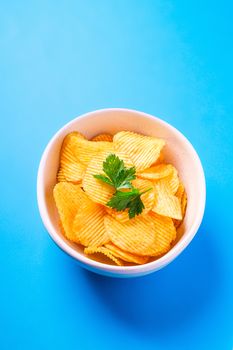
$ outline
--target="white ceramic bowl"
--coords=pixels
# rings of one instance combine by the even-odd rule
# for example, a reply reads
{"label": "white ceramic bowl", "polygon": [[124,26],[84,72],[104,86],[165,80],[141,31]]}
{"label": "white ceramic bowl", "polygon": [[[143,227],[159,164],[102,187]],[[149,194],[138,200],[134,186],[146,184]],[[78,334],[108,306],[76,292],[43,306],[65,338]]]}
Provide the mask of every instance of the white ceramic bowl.
{"label": "white ceramic bowl", "polygon": [[[148,274],[160,269],[168,264],[178,256],[187,246],[191,242],[199,227],[203,217],[205,205],[206,191],[204,174],[200,160],[196,152],[188,140],[175,128],[160,119],[138,111],[125,109],[104,109],[88,113],[73,120],[60,129],[53,137],[47,146],[43,154],[38,171],[37,188],[37,195],[40,214],[44,224],[49,233],[52,238],[62,250],[75,259],[82,266],[94,272],[115,277],[130,277]],[[152,262],[143,265],[135,266],[115,266],[95,261],[85,256],[80,248],[73,243],[66,240],[59,230],[58,221],[58,216],[53,197],[53,188],[56,182],[56,176],[59,160],[59,153],[62,142],[65,135],[73,130],[78,130],[88,138],[90,138],[100,133],[109,133],[113,134],[122,130],[128,130],[147,135],[160,137],[166,140],[166,145],[164,151],[166,161],[175,165],[184,184],[187,192],[188,202],[185,218],[179,230],[180,239],[167,254]]]}

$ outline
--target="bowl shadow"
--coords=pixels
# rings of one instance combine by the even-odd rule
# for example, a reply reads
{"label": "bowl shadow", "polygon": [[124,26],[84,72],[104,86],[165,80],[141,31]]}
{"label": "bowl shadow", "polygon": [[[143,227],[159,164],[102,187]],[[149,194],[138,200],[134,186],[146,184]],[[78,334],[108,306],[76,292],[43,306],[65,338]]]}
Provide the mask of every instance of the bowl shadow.
{"label": "bowl shadow", "polygon": [[208,310],[221,284],[219,267],[217,259],[217,251],[211,238],[211,234],[202,226],[197,238],[193,242],[191,246],[184,252],[171,264],[164,269],[150,275],[143,277],[128,279],[120,279],[105,277],[83,270],[83,275],[95,295],[97,302],[101,304],[101,309],[119,322],[124,323],[138,332],[144,333],[150,335],[159,333],[161,335],[176,331],[181,327],[184,329],[186,325],[189,325]]}

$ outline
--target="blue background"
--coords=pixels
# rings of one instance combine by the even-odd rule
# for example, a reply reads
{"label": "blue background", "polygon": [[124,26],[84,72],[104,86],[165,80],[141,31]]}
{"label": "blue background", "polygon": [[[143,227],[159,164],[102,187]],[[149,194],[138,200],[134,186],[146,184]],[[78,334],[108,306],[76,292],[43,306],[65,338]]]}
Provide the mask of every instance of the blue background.
{"label": "blue background", "polygon": [[[101,1],[42,1],[9,1],[0,1],[0,116],[1,120],[0,151],[1,188],[0,193],[0,270],[1,274],[0,299],[0,349],[6,349],[225,349],[232,349],[233,244],[232,198],[233,106],[233,43],[232,6],[230,1]],[[39,161],[44,147],[55,132],[72,118],[85,112],[106,107],[122,107],[138,109],[161,117],[182,131],[191,141],[202,159],[207,181],[207,205],[202,227],[192,243],[179,258],[163,270],[146,277],[128,280],[106,278],[87,272],[79,267],[54,245],[43,226],[38,212],[36,200],[36,178]]]}

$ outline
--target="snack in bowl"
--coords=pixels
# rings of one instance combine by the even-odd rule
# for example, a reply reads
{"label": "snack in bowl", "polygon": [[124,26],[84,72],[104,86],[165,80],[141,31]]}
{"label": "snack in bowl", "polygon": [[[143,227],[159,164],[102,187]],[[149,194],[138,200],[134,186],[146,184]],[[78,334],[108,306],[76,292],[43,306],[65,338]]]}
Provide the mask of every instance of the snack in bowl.
{"label": "snack in bowl", "polygon": [[146,263],[164,255],[170,250],[177,236],[177,229],[184,219],[187,201],[186,191],[173,164],[167,164],[163,154],[164,139],[142,135],[129,131],[119,131],[115,135],[105,134],[100,134],[88,141],[80,132],[73,132],[66,135],[63,142],[60,153],[60,160],[56,184],[53,191],[55,202],[58,210],[62,232],[68,240],[83,246],[84,252],[87,256],[94,259],[99,254],[106,256],[108,263],[123,266]]}

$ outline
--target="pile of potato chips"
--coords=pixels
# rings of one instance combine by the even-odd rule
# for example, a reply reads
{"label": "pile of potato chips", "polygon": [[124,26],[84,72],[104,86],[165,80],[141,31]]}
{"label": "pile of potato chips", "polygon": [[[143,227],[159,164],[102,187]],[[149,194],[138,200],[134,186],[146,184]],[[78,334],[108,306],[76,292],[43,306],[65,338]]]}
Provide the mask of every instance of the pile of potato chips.
{"label": "pile of potato chips", "polygon": [[[177,171],[173,165],[165,163],[162,151],[165,144],[164,140],[158,138],[141,135],[127,131],[121,131],[114,135],[102,134],[88,140],[78,132],[73,132],[67,135],[63,142],[60,154],[60,164],[57,176],[57,183],[54,189],[54,196],[60,219],[61,229],[64,235],[71,241],[84,246],[84,253],[97,260],[99,255],[107,256],[109,264],[123,265],[144,264],[166,253],[171,247],[177,235],[176,230],[184,218],[187,202],[187,198],[183,184],[179,179]],[[153,189],[140,196],[145,207],[142,213],[134,218],[129,219],[128,211],[117,211],[105,205],[114,194],[114,188],[109,185],[98,180],[92,175],[103,173],[103,163],[109,154],[114,154],[124,161],[125,166],[130,167],[135,166],[137,177],[132,182],[133,186],[141,191],[151,188]]]}

